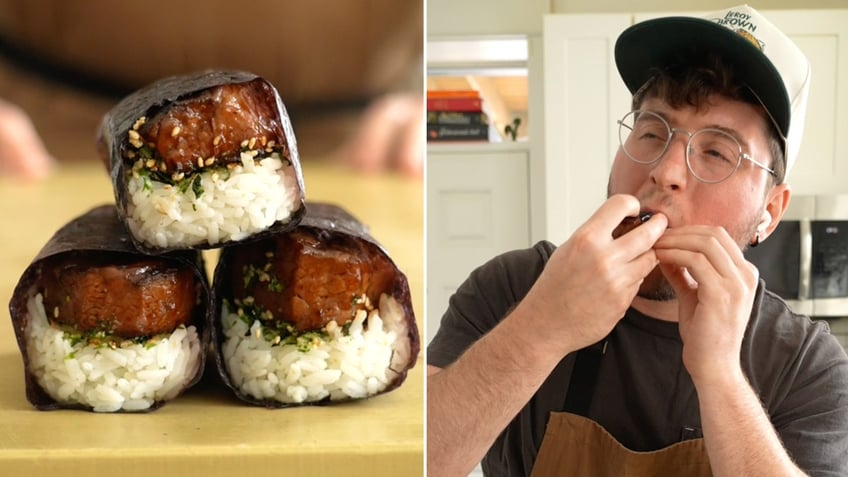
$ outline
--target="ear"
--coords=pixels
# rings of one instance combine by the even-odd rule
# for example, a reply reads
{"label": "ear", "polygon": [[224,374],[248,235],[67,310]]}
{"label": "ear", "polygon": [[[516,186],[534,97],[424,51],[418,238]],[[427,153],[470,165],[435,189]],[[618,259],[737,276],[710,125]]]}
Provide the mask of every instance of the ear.
{"label": "ear", "polygon": [[768,237],[777,226],[782,218],[788,206],[791,196],[791,189],[789,185],[785,183],[774,186],[769,192],[764,205],[763,217],[757,229],[761,241]]}

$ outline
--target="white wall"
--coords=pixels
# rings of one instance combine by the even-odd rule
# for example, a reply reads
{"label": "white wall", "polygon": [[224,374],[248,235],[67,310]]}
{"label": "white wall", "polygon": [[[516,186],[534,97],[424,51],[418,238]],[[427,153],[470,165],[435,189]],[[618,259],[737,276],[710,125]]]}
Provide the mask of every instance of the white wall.
{"label": "white wall", "polygon": [[633,2],[618,0],[551,0],[551,11],[555,13],[608,13],[621,12],[684,11],[692,10],[701,11],[717,10],[739,4],[748,3],[758,10],[793,9],[812,9],[845,8],[846,4],[845,0],[725,0],[721,2],[705,2],[701,0],[650,0]]}
{"label": "white wall", "polygon": [[492,35],[542,34],[542,16],[550,12],[550,0],[427,0],[426,10],[427,36],[438,37]]}
{"label": "white wall", "polygon": [[701,0],[651,0],[635,2],[616,0],[428,0],[426,4],[427,14],[426,22],[427,35],[433,37],[445,37],[491,35],[542,34],[542,17],[548,13],[607,13],[620,12],[685,11],[689,10],[708,11],[743,3],[747,1],[759,10],[792,9],[809,9],[846,8],[846,0],[730,0],[709,4]]}

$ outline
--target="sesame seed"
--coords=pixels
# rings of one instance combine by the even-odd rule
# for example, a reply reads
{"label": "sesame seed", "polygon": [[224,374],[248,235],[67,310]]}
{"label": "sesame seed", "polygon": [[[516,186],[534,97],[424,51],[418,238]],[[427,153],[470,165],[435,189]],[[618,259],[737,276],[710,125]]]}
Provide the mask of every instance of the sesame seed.
{"label": "sesame seed", "polygon": [[218,173],[216,172],[214,172],[211,177],[214,182],[216,182],[218,181],[220,177]]}
{"label": "sesame seed", "polygon": [[129,140],[130,144],[136,148],[140,148],[143,146],[143,142],[138,132],[134,130],[129,130],[128,132]]}
{"label": "sesame seed", "polygon": [[148,159],[150,160],[147,160],[146,164],[145,164],[148,169],[153,169],[156,165],[156,161],[152,159]]}
{"label": "sesame seed", "polygon": [[273,148],[276,144],[277,143],[273,140],[271,140],[267,142],[267,147],[269,148]]}
{"label": "sesame seed", "polygon": [[217,146],[218,145],[219,145],[223,138],[220,134],[213,139],[213,145]]}
{"label": "sesame seed", "polygon": [[253,150],[256,144],[256,138],[254,137],[250,139],[248,143],[248,148]]}
{"label": "sesame seed", "polygon": [[244,148],[248,147],[249,143],[249,141],[247,140],[243,140],[240,145],[243,149]]}
{"label": "sesame seed", "polygon": [[58,306],[55,306],[53,312],[54,318],[58,318],[59,316],[59,310]]}
{"label": "sesame seed", "polygon": [[171,177],[173,181],[178,181],[183,179],[184,177],[184,173],[182,172],[177,172],[173,174],[172,175]]}
{"label": "sesame seed", "polygon": [[265,136],[261,136],[260,140],[260,144],[264,147],[266,146],[268,141],[266,137]]}
{"label": "sesame seed", "polygon": [[132,127],[132,129],[137,131],[146,121],[146,117],[142,116],[136,120]]}
{"label": "sesame seed", "polygon": [[213,155],[212,157],[210,157],[205,160],[205,164],[206,166],[210,166],[216,162],[216,159]]}
{"label": "sesame seed", "polygon": [[202,157],[198,157],[197,162],[198,167],[203,167],[204,165],[204,161]]}
{"label": "sesame seed", "polygon": [[259,151],[257,150],[252,150],[247,153],[250,155],[250,156],[255,158],[258,155]]}
{"label": "sesame seed", "polygon": [[176,137],[181,131],[181,127],[177,126],[176,126],[172,129],[171,133],[171,137]]}

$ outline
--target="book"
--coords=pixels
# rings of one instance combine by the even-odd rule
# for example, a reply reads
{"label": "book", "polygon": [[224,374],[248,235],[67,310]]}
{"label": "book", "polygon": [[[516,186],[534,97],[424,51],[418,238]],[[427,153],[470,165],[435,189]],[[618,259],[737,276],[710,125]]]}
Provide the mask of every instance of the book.
{"label": "book", "polygon": [[427,111],[427,124],[438,125],[489,125],[488,116],[482,112],[439,111]]}
{"label": "book", "polygon": [[479,92],[475,90],[427,90],[427,99],[434,98],[432,99],[443,98],[480,98]]}
{"label": "book", "polygon": [[449,141],[487,141],[489,138],[489,129],[488,125],[443,125],[427,124],[427,140],[432,142]]}
{"label": "book", "polygon": [[427,98],[427,111],[443,111],[466,112],[482,112],[482,100],[479,98],[474,98],[459,97],[455,98]]}

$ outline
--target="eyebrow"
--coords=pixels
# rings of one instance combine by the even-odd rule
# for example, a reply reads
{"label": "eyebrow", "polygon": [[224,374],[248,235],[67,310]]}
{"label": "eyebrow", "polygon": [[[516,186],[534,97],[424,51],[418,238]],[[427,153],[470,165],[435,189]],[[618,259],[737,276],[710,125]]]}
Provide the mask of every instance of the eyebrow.
{"label": "eyebrow", "polygon": [[[744,150],[748,151],[750,150],[749,143],[737,130],[718,124],[710,124],[694,131],[688,131],[691,133],[705,129],[714,129],[722,131],[730,135],[737,140]],[[645,109],[640,110],[643,111],[649,111],[661,117],[670,125],[672,121],[670,119],[664,112]]]}

